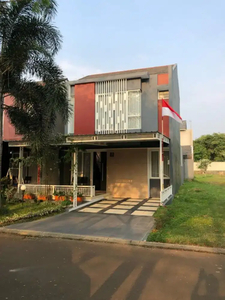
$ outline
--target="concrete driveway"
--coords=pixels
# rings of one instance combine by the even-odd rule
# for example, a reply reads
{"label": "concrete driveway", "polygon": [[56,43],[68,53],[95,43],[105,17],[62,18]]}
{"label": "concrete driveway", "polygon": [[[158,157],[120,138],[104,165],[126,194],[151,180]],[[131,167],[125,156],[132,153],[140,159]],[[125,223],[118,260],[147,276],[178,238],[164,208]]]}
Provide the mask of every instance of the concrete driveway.
{"label": "concrete driveway", "polygon": [[35,221],[11,225],[6,227],[8,228],[39,231],[46,232],[63,233],[83,235],[97,236],[108,237],[112,237],[124,239],[139,240],[145,240],[148,234],[154,226],[154,221],[153,217],[149,216],[116,215],[115,214],[87,213],[84,212],[80,213],[75,211],[74,212],[66,213],[59,215]]}

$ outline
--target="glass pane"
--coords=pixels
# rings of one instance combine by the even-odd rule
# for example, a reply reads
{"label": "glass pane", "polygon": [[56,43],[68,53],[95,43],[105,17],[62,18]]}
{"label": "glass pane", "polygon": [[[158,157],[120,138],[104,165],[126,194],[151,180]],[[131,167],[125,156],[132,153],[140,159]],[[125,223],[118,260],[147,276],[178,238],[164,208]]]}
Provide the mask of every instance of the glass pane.
{"label": "glass pane", "polygon": [[151,152],[151,177],[159,177],[159,152],[157,151],[153,151],[155,152]]}
{"label": "glass pane", "polygon": [[128,117],[128,128],[131,129],[140,129],[141,127],[141,117]]}
{"label": "glass pane", "polygon": [[140,116],[141,114],[141,95],[140,91],[132,91],[128,93],[128,116]]}
{"label": "glass pane", "polygon": [[169,161],[169,151],[164,151],[164,177],[170,177],[170,167],[168,163]]}
{"label": "glass pane", "polygon": [[158,93],[158,99],[169,99],[169,91],[161,91],[159,92]]}

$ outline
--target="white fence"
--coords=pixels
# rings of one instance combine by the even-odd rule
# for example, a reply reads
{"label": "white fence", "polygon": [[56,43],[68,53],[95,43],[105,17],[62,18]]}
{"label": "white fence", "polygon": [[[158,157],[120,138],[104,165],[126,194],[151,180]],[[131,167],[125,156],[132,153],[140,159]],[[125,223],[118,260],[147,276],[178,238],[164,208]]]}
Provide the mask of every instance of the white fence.
{"label": "white fence", "polygon": [[168,187],[161,192],[160,193],[160,201],[162,205],[166,204],[166,202],[168,202],[172,196],[173,195],[172,192],[172,185]]}
{"label": "white fence", "polygon": [[[37,195],[52,195],[56,192],[64,192],[66,196],[72,193],[73,193],[73,186],[71,185],[51,185],[25,184],[26,188],[26,193],[31,193]],[[80,193],[85,197],[91,197],[91,198],[95,196],[95,186],[78,186],[78,193]],[[19,184],[18,187],[18,192],[20,192],[22,184]]]}

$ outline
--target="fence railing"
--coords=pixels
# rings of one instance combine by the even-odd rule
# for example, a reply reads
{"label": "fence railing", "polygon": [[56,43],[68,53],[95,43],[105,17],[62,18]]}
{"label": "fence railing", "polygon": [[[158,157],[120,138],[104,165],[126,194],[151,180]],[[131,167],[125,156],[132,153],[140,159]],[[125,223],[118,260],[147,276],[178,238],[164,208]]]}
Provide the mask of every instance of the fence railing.
{"label": "fence railing", "polygon": [[172,185],[166,188],[161,192],[160,193],[160,200],[161,204],[166,204],[167,201],[169,201],[173,194],[172,191]]}
{"label": "fence railing", "polygon": [[[27,193],[31,193],[37,195],[52,195],[56,192],[64,192],[66,196],[73,193],[73,186],[71,185],[51,185],[25,184],[26,188],[25,192]],[[95,186],[78,186],[78,193],[80,193],[85,197],[94,197],[95,195]],[[22,184],[19,184],[18,187],[18,191],[20,194]]]}

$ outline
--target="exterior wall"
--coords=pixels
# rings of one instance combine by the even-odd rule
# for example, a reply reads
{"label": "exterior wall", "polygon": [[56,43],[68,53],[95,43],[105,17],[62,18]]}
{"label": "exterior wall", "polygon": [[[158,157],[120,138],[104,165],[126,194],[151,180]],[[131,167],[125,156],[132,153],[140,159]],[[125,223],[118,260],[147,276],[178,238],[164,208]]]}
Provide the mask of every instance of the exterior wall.
{"label": "exterior wall", "polygon": [[[23,137],[20,135],[16,134],[16,132],[15,127],[11,124],[10,120],[5,111],[4,110],[3,117],[3,141],[21,141]],[[58,133],[64,134],[65,132],[65,125],[60,115],[57,116],[55,131]],[[8,96],[4,98],[4,103],[7,105],[13,105],[13,98],[10,96]]]}
{"label": "exterior wall", "polygon": [[[154,74],[150,75],[149,81],[143,81],[142,84],[142,132],[152,132],[157,131],[162,132],[161,127],[162,105],[162,101],[158,99],[158,91],[170,90],[169,89],[168,81],[169,83],[168,74],[168,67],[165,67],[164,72],[166,73],[158,74]],[[169,137],[169,117],[164,117],[164,135]]]}
{"label": "exterior wall", "polygon": [[[223,175],[225,174],[225,162],[213,162],[208,166],[206,174],[207,173],[213,173],[211,174],[215,173]],[[198,162],[194,162],[194,172],[197,173],[201,173],[201,170],[198,168],[199,164]]]}
{"label": "exterior wall", "polygon": [[193,131],[190,129],[186,129],[188,130],[184,130],[180,131],[180,140],[181,146],[189,146],[189,145],[193,147]]}
{"label": "exterior wall", "polygon": [[[171,117],[169,121],[170,133],[170,167],[171,165],[170,173],[171,183],[173,186],[173,194],[177,193],[178,190],[181,184],[182,177],[181,174],[181,156],[180,133],[180,124],[173,119]],[[178,79],[177,66],[175,65],[173,66],[169,66],[169,82],[170,100],[170,104],[177,113],[180,114],[180,103],[179,88]]]}
{"label": "exterior wall", "polygon": [[94,134],[95,132],[95,84],[93,83],[86,83],[88,84],[83,84],[75,85],[75,122],[74,133],[77,135],[83,135]]}
{"label": "exterior wall", "polygon": [[[119,150],[112,150],[107,153],[107,192],[113,195],[113,197],[123,197],[140,198],[144,198],[148,197],[147,166],[147,149],[123,149]],[[114,152],[114,157],[110,157],[110,152]]]}
{"label": "exterior wall", "polygon": [[183,165],[184,179],[193,179],[194,177],[194,167],[193,148],[193,132],[191,129],[187,129],[185,130],[181,130],[180,133],[180,142],[182,147],[183,145],[183,150],[188,147],[184,147],[186,146],[190,146],[187,148],[190,148],[190,151],[186,152],[183,153]]}
{"label": "exterior wall", "polygon": [[[22,136],[17,134],[16,133],[15,128],[10,122],[9,118],[4,110],[3,117],[3,141],[18,141],[22,140]],[[9,96],[8,96],[4,98],[4,103],[9,106],[13,104],[13,98]]]}

